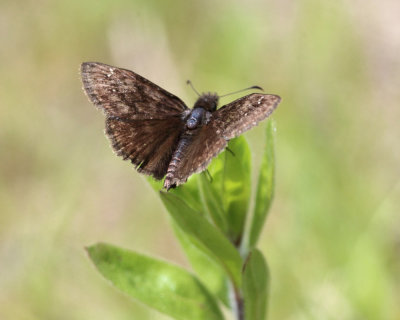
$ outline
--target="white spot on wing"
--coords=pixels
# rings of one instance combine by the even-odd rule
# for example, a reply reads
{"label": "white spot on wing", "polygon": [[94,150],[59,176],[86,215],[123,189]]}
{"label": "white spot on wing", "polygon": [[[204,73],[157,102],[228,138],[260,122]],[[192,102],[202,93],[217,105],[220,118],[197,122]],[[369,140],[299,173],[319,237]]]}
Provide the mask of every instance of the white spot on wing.
{"label": "white spot on wing", "polygon": [[109,74],[108,72],[107,77],[109,78],[113,75],[114,71],[114,68],[111,68],[110,66],[109,70]]}

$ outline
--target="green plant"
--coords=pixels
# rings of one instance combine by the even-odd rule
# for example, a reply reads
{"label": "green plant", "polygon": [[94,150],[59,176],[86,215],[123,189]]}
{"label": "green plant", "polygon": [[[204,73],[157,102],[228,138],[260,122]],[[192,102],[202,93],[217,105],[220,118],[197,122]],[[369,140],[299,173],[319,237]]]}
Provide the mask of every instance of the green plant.
{"label": "green plant", "polygon": [[[222,304],[231,309],[236,320],[262,320],[266,318],[269,280],[268,268],[265,259],[256,246],[272,200],[274,184],[274,166],[273,143],[274,126],[271,119],[266,124],[266,144],[255,191],[254,209],[251,215],[249,208],[251,196],[251,152],[244,137],[237,138],[229,142],[229,151],[222,152],[208,167],[212,180],[204,173],[192,176],[187,183],[168,193],[161,191],[160,197],[172,219],[174,230],[196,274],[195,275],[177,266],[110,245],[101,243],[87,248],[90,258],[103,276],[112,282],[114,286],[134,298],[176,319],[189,320],[216,320],[225,319],[219,307]],[[161,184],[149,180],[155,190],[161,190]]]}

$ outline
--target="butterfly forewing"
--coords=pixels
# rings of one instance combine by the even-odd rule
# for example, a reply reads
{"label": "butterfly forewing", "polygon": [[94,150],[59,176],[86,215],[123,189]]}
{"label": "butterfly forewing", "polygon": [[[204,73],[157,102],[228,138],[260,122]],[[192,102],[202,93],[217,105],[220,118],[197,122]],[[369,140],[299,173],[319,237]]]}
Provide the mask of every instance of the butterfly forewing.
{"label": "butterfly forewing", "polygon": [[185,155],[181,160],[180,165],[175,174],[176,176],[173,182],[177,184],[184,183],[191,174],[205,170],[211,160],[221,152],[226,146],[228,141],[255,126],[262,120],[268,117],[280,102],[280,97],[275,95],[261,94],[252,94],[236,100],[222,107],[213,113],[211,119],[207,124],[200,128],[185,151]]}
{"label": "butterfly forewing", "polygon": [[188,109],[180,99],[146,79],[129,70],[114,67],[101,63],[90,62],[81,64],[81,72],[84,89],[91,101],[106,114],[106,133],[115,152],[126,160],[130,160],[136,167],[138,171],[152,176],[157,179],[161,179],[165,174],[173,152],[184,128],[184,123],[181,117],[183,112]]}
{"label": "butterfly forewing", "polygon": [[268,117],[278,105],[281,99],[280,96],[268,94],[251,94],[238,99],[222,107],[213,113],[213,121],[217,122],[216,126],[221,131],[220,133],[224,139],[229,140],[238,136],[256,125],[261,121]]}
{"label": "butterfly forewing", "polygon": [[184,103],[179,98],[132,71],[95,62],[87,62],[82,64],[81,69],[82,81],[86,92],[90,100],[108,116],[123,117],[127,117],[135,119],[148,119],[169,117],[175,114],[179,114],[188,109]]}

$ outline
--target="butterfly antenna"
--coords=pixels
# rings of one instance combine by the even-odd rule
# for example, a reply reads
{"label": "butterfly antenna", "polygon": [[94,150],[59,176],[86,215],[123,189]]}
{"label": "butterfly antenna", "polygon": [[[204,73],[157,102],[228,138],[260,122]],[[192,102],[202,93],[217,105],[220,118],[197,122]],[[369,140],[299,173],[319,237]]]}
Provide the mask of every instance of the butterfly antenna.
{"label": "butterfly antenna", "polygon": [[248,90],[255,89],[259,90],[264,91],[261,87],[257,86],[253,86],[243,89],[233,92],[220,96],[219,96],[220,98],[230,95],[242,92]]}
{"label": "butterfly antenna", "polygon": [[200,97],[200,96],[199,92],[195,89],[191,81],[189,80],[188,79],[186,83],[191,86],[191,87],[196,94]]}

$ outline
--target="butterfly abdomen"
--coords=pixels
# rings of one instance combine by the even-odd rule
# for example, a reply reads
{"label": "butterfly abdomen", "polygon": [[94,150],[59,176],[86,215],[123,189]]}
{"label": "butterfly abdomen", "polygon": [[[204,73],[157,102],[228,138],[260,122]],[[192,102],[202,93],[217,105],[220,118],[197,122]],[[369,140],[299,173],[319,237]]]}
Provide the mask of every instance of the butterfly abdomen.
{"label": "butterfly abdomen", "polygon": [[182,159],[185,154],[185,152],[190,143],[192,139],[192,135],[184,134],[181,139],[180,139],[176,149],[173,154],[167,170],[167,172],[164,183],[164,188],[168,189],[167,190],[167,192],[170,188],[174,188],[176,186],[175,175],[180,163],[181,163]]}
{"label": "butterfly abdomen", "polygon": [[174,152],[173,152],[170,163],[169,163],[164,183],[164,188],[168,189],[173,188],[178,184],[187,180],[182,181],[177,176],[176,178],[176,173],[184,156],[187,155],[187,151],[188,147],[191,143],[201,127],[209,122],[211,117],[211,113],[202,107],[198,107],[193,109],[187,117],[185,121],[185,125],[186,131],[181,137]]}

